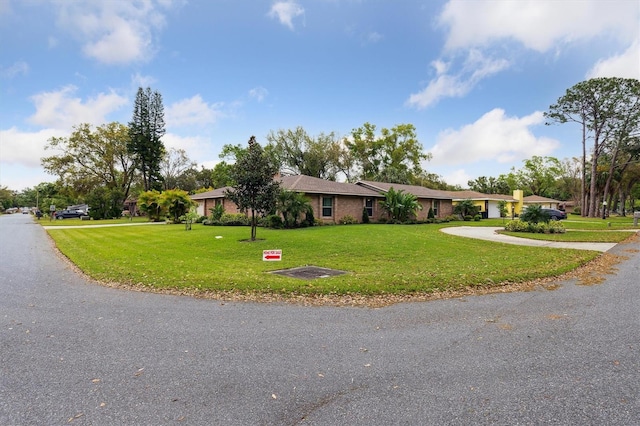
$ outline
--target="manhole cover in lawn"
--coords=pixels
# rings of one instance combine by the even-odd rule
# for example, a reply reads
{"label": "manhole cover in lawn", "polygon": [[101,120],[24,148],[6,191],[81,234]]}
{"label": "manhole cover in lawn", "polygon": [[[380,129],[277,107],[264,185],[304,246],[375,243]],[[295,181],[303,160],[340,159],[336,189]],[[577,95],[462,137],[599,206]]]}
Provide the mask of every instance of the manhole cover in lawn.
{"label": "manhole cover in lawn", "polygon": [[337,270],[313,266],[306,266],[300,267],[274,271],[269,272],[271,273],[290,277],[308,280],[319,278],[327,278],[333,276],[341,275],[348,273],[345,271]]}

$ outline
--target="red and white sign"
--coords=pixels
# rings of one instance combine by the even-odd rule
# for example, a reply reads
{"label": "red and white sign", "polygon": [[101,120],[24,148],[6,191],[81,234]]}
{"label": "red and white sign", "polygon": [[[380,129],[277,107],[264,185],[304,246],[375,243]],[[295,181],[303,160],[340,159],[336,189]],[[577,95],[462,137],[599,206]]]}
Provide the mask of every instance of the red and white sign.
{"label": "red and white sign", "polygon": [[263,261],[281,261],[282,259],[282,250],[263,250]]}

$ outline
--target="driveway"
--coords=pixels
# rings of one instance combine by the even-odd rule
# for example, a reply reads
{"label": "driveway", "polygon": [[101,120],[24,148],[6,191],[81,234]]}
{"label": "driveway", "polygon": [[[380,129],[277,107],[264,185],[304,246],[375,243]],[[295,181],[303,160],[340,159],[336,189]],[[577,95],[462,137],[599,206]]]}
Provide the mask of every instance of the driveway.
{"label": "driveway", "polygon": [[25,215],[0,216],[0,425],[240,425],[347,424],[351,425],[428,424],[466,425],[561,424],[640,424],[640,242],[616,245],[609,253],[626,257],[602,285],[586,286],[560,281],[557,289],[400,304],[382,308],[310,307],[281,304],[233,303],[111,289],[85,281],[57,257],[44,230]]}
{"label": "driveway", "polygon": [[[505,228],[502,227],[457,226],[459,227],[450,227],[442,228],[441,231],[448,234],[465,237],[509,244],[531,246],[552,248],[589,250],[605,252],[616,246],[615,243],[574,242],[556,242],[523,238],[498,233],[496,232]],[[635,231],[627,231],[631,234]]]}

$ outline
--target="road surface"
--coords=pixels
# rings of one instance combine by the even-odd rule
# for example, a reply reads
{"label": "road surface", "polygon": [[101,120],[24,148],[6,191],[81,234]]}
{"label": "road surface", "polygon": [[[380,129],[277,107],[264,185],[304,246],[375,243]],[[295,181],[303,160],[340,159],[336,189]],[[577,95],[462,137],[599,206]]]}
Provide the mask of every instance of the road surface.
{"label": "road surface", "polygon": [[619,245],[608,252],[628,257],[601,285],[583,286],[561,281],[559,289],[465,297],[458,299],[399,304],[383,308],[311,307],[281,304],[233,303],[111,289],[84,280],[57,257],[44,230],[25,215],[0,216],[0,425],[336,425],[427,425],[601,424],[640,425],[640,243]]}

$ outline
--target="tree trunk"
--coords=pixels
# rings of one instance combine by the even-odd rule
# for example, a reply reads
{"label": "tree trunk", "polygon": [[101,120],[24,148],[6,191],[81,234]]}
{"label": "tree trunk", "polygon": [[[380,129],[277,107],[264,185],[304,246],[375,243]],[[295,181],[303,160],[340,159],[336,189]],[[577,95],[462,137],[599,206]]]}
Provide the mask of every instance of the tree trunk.
{"label": "tree trunk", "polygon": [[586,126],[585,121],[583,118],[582,129],[582,168],[581,191],[581,216],[586,217],[588,213],[587,199],[586,194]]}
{"label": "tree trunk", "polygon": [[256,240],[256,236],[257,228],[255,217],[255,211],[253,208],[251,211],[251,241],[255,241]]}

